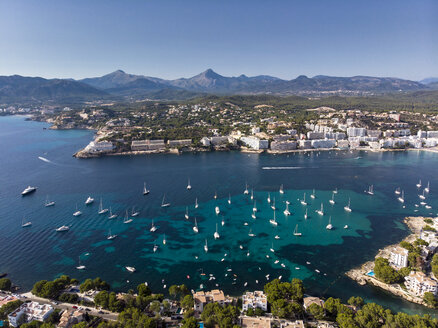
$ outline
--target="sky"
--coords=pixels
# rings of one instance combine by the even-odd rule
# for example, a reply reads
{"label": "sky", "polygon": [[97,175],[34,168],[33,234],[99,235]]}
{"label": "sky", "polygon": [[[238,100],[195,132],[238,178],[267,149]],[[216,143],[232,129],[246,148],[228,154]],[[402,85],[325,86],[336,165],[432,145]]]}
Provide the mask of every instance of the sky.
{"label": "sky", "polygon": [[362,75],[399,77],[414,80],[438,76],[438,1],[434,0],[356,0],[216,0],[125,0],[0,0],[0,75],[42,76],[48,78],[80,78],[100,76],[122,68],[125,72],[169,79],[193,76],[209,68],[224,76],[236,76],[243,74],[250,76],[265,74],[292,80],[300,75],[312,76],[317,75],[347,76]]}

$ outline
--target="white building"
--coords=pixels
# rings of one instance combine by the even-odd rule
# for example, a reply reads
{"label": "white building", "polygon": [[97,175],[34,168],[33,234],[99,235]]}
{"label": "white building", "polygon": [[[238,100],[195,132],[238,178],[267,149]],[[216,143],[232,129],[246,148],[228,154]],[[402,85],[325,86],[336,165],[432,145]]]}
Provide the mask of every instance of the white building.
{"label": "white building", "polygon": [[136,151],[140,151],[155,150],[164,149],[165,145],[164,140],[133,140],[131,144],[131,150]]}
{"label": "white building", "polygon": [[211,143],[209,138],[207,137],[203,137],[200,141],[202,145],[207,147],[210,146]]}
{"label": "white building", "polygon": [[364,128],[349,127],[348,129],[347,127],[347,136],[350,137],[364,137],[366,134],[366,129]]}
{"label": "white building", "polygon": [[114,144],[113,146],[112,142],[106,141],[101,141],[99,142],[95,141],[91,141],[85,148],[86,151],[91,153],[96,152],[109,152],[113,150],[114,148]]}
{"label": "white building", "polygon": [[248,136],[250,137],[242,137],[240,140],[247,146],[256,150],[262,149],[266,149],[269,147],[269,143],[268,140],[262,140],[258,138],[253,136]]}
{"label": "white building", "polygon": [[180,140],[168,140],[168,145],[171,147],[177,147],[190,146],[192,144],[192,140],[190,139],[182,139]]}
{"label": "white building", "polygon": [[312,140],[311,142],[311,146],[314,148],[334,148],[336,145],[336,140],[332,139],[322,139],[320,140]]}
{"label": "white building", "polygon": [[322,132],[315,132],[309,131],[311,132],[307,132],[307,139],[312,140],[319,139],[323,139],[324,137],[324,133]]}
{"label": "white building", "polygon": [[427,138],[438,138],[438,131],[428,131],[427,134]]}
{"label": "white building", "polygon": [[222,290],[221,290],[215,289],[217,290],[206,291],[208,292],[200,291],[193,294],[194,302],[194,310],[200,313],[202,313],[203,310],[205,305],[209,303],[217,303],[222,306],[223,306],[230,301],[230,300],[226,298]]}
{"label": "white building", "polygon": [[272,141],[270,146],[271,148],[271,150],[278,151],[284,151],[293,150],[297,148],[297,142],[295,141]]}
{"label": "white building", "polygon": [[23,303],[18,309],[17,309],[8,315],[8,321],[13,327],[17,327],[22,324],[30,322],[34,320],[44,322],[54,310],[52,306],[48,304],[40,304],[36,302]]}
{"label": "white building", "polygon": [[399,246],[397,246],[392,249],[390,254],[389,263],[397,268],[401,268],[409,266],[408,265],[408,250]]}
{"label": "white building", "polygon": [[437,281],[428,277],[422,272],[411,272],[405,279],[405,284],[408,290],[418,296],[424,296],[424,292],[430,292],[437,296],[438,286]]}
{"label": "white building", "polygon": [[226,136],[214,136],[216,137],[211,137],[210,140],[211,145],[215,146],[224,145],[228,143],[228,137]]}
{"label": "white building", "polygon": [[262,292],[264,291],[255,291],[253,292],[246,292],[242,297],[242,311],[248,311],[248,309],[253,308],[251,309],[259,308],[263,310],[263,311],[267,311],[267,296]]}
{"label": "white building", "polygon": [[261,133],[260,132],[260,128],[258,127],[252,127],[251,132],[253,134]]}

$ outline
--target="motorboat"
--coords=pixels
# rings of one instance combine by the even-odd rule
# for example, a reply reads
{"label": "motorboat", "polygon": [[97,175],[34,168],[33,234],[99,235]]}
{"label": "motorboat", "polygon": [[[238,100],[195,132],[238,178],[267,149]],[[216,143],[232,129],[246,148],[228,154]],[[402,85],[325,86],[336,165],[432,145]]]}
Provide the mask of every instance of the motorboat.
{"label": "motorboat", "polygon": [[85,202],[86,205],[92,204],[94,202],[94,198],[93,198],[90,196],[89,195]]}
{"label": "motorboat", "polygon": [[37,187],[30,186],[26,187],[22,192],[21,195],[24,196],[25,196],[34,192],[37,190]]}

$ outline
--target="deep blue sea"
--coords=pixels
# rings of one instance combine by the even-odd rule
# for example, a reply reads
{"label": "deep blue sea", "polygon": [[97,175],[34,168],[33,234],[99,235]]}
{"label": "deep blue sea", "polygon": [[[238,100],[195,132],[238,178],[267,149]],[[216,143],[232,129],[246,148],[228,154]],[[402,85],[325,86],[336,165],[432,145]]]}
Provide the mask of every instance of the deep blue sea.
{"label": "deep blue sea", "polygon": [[[24,289],[29,289],[36,280],[55,278],[63,273],[81,279],[99,276],[110,283],[114,289],[127,290],[146,280],[155,292],[163,292],[164,285],[185,283],[192,289],[221,287],[227,294],[238,295],[246,290],[260,289],[267,281],[282,276],[283,281],[295,277],[303,279],[308,293],[316,296],[348,298],[357,295],[397,311],[413,313],[431,312],[419,306],[399,299],[375,287],[361,286],[344,276],[344,272],[372,258],[380,248],[399,241],[409,233],[402,221],[406,215],[437,215],[438,154],[412,151],[375,153],[359,152],[319,152],[278,155],[219,152],[177,155],[123,156],[92,159],[75,159],[72,154],[87,144],[93,137],[92,131],[60,131],[44,129],[49,124],[30,121],[16,117],[0,117],[0,272],[7,272],[12,280]],[[431,210],[413,206],[419,202],[416,184],[420,178],[424,185],[430,180],[431,192],[425,201],[432,206]],[[105,208],[111,208],[118,218],[110,220],[107,215],[97,215],[100,198]],[[141,213],[130,224],[122,223],[126,210],[131,214],[133,207]],[[395,198],[394,189],[401,186],[405,193],[405,207]],[[275,201],[277,227],[270,224],[274,212],[267,201],[268,194]],[[28,185],[37,186],[39,190],[23,198],[20,193]],[[71,225],[69,232],[55,232],[60,225]],[[374,186],[374,197],[363,192],[370,184]],[[87,207],[84,203],[88,196],[95,197],[95,202]],[[57,203],[52,207],[43,206],[47,197]],[[31,227],[21,228],[23,217],[32,223]],[[255,220],[251,216],[255,199],[258,210]],[[164,195],[171,206],[166,208],[160,207]],[[324,207],[324,217],[315,213],[322,203]],[[142,194],[144,181],[151,193],[146,196]],[[283,215],[287,199],[291,216]],[[304,206],[299,202],[305,192],[308,205]],[[352,213],[343,210],[350,198]],[[334,206],[328,202],[337,187]],[[87,270],[77,271],[79,259]],[[136,273],[128,273],[126,266],[136,267]],[[199,228],[199,234],[193,231],[195,217]],[[109,230],[118,237],[107,241]],[[78,217],[72,216],[77,207],[83,214]],[[302,237],[292,235],[297,225]],[[326,230],[330,217],[334,230]],[[220,239],[212,238],[217,226]],[[152,220],[158,229],[150,233]],[[247,182],[250,194],[243,194]],[[220,207],[220,215],[215,214],[215,206]],[[284,186],[284,194],[279,193],[280,184]],[[193,188],[187,191],[188,178]],[[197,197],[199,208],[193,208]],[[314,188],[316,199],[310,198]],[[208,252],[203,251],[207,239]],[[308,218],[303,218],[307,208]],[[189,219],[185,219],[187,207]],[[153,252],[154,244],[159,249]]]}

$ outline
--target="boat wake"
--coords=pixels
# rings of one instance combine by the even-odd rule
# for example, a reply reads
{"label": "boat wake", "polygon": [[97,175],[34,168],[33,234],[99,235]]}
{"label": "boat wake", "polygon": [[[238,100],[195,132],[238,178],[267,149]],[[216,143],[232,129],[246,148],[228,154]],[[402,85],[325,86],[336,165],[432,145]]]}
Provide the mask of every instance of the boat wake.
{"label": "boat wake", "polygon": [[290,170],[301,169],[304,167],[296,167],[292,166],[290,167],[286,167],[282,166],[284,167],[262,167],[263,170]]}
{"label": "boat wake", "polygon": [[39,156],[38,159],[39,159],[47,163],[55,164],[53,162],[48,159],[44,157]]}

